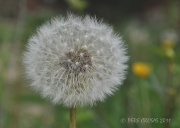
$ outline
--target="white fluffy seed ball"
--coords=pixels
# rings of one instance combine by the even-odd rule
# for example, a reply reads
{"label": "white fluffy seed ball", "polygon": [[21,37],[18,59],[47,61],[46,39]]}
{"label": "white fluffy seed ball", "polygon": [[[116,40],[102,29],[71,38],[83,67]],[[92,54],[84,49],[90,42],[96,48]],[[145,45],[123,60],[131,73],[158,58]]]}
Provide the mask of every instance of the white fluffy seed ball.
{"label": "white fluffy seed ball", "polygon": [[99,21],[94,18],[88,16],[80,17],[72,15],[69,15],[65,18],[61,17],[57,17],[46,23],[37,29],[37,33],[32,36],[29,40],[27,45],[27,49],[24,53],[23,63],[25,67],[26,75],[28,79],[33,80],[31,86],[35,89],[42,94],[43,97],[49,97],[51,101],[55,104],[62,104],[69,107],[80,105],[80,106],[93,105],[98,101],[103,101],[107,95],[111,95],[117,88],[121,84],[124,79],[125,71],[127,67],[126,63],[128,59],[126,55],[126,50],[123,42],[120,36],[114,33],[112,28],[106,24]]}

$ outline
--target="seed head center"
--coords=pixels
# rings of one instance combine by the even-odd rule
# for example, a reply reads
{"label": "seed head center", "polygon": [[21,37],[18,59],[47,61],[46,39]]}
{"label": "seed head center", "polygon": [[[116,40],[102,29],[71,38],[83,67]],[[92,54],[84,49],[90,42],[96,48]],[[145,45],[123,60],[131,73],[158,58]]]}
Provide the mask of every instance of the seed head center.
{"label": "seed head center", "polygon": [[64,67],[67,72],[72,73],[78,74],[81,73],[86,72],[90,70],[92,66],[92,62],[90,53],[86,50],[88,49],[82,48],[75,48],[77,49],[72,49],[68,50],[62,58],[60,58],[60,66]]}

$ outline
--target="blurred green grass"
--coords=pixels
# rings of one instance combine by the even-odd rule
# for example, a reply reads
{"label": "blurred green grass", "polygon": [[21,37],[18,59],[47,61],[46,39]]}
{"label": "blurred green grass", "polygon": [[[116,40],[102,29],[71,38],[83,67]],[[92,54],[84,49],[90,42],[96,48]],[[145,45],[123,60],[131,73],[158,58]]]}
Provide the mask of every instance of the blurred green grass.
{"label": "blurred green grass", "polygon": [[[82,108],[78,107],[77,110],[77,127],[96,128],[117,128],[121,127],[134,128],[164,128],[166,124],[164,123],[127,123],[129,122],[122,123],[120,119],[137,118],[166,118],[166,112],[172,112],[170,126],[172,128],[176,128],[180,127],[179,121],[180,119],[180,98],[179,93],[180,84],[179,80],[180,76],[180,39],[175,40],[171,39],[175,46],[173,50],[175,54],[175,58],[168,58],[162,48],[161,43],[164,39],[162,36],[164,32],[172,30],[179,38],[178,21],[180,18],[176,4],[172,4],[163,14],[165,15],[163,20],[157,23],[149,19],[153,17],[143,21],[136,19],[127,19],[123,22],[114,24],[116,32],[121,33],[128,47],[128,55],[130,56],[129,67],[127,75],[127,78],[121,87],[114,94],[114,96],[108,97],[104,103],[97,103],[97,106],[93,107]],[[38,93],[28,86],[29,82],[24,79],[23,70],[21,63],[22,52],[29,37],[31,35],[35,32],[36,28],[47,20],[51,18],[51,15],[45,15],[31,14],[26,16],[24,20],[23,33],[19,39],[15,40],[16,29],[15,22],[7,20],[8,21],[0,21],[0,127],[5,128],[64,128],[69,127],[69,109],[59,105],[53,106],[48,99],[42,99]],[[139,61],[149,63],[153,66],[150,75],[146,78],[141,78],[132,73],[132,64]],[[170,78],[169,74],[168,63],[172,63],[172,72],[173,78]],[[13,50],[15,42],[19,42],[17,49],[18,53]],[[159,92],[156,87],[157,87],[166,94],[162,96]],[[171,87],[167,83],[167,79],[171,79]],[[12,60],[13,58],[13,63],[17,65],[11,65]],[[170,108],[166,108],[166,105],[170,105]]]}

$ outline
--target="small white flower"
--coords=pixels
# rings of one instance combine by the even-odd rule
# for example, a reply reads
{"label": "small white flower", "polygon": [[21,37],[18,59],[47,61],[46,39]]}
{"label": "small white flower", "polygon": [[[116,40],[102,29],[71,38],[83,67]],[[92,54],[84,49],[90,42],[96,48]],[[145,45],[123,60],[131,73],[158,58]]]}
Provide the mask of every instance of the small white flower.
{"label": "small white flower", "polygon": [[125,64],[129,58],[126,55],[126,50],[123,42],[120,36],[114,33],[111,27],[101,22],[88,16],[84,17],[78,17],[70,15],[66,18],[61,18],[61,17],[53,19],[50,22],[46,23],[38,29],[36,34],[29,39],[27,46],[27,51],[24,52],[24,57],[23,62],[26,70],[27,78],[32,80],[31,86],[37,90],[41,93],[43,97],[49,97],[54,104],[63,104],[66,106],[70,107],[79,105],[83,106],[88,105],[93,105],[97,101],[103,101],[107,95],[111,95],[117,88],[121,84],[124,79],[125,71],[127,67]]}

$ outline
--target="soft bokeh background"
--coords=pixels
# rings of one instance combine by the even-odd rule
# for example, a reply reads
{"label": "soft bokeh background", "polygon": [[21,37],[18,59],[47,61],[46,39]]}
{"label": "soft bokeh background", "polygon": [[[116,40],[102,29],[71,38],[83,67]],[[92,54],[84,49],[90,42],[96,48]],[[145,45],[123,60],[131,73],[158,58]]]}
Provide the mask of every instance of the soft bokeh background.
{"label": "soft bokeh background", "polygon": [[[0,0],[0,128],[65,128],[69,127],[69,109],[60,105],[53,106],[50,101],[46,99],[42,99],[38,93],[28,86],[29,82],[24,79],[22,61],[22,54],[28,39],[35,31],[37,27],[52,17],[58,15],[65,15],[70,12],[80,15],[88,14],[100,18],[112,25],[117,33],[121,33],[125,41],[128,48],[128,54],[130,58],[127,78],[119,90],[114,93],[114,96],[108,97],[104,103],[98,103],[94,108],[77,108],[77,127],[80,128],[164,128],[180,128],[180,64],[180,0],[102,0]],[[135,120],[128,121],[128,119],[139,119],[145,118],[158,119],[158,122],[149,122],[139,123]],[[126,121],[122,122],[123,117]]]}

